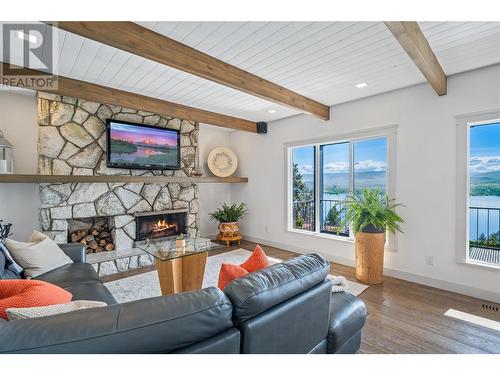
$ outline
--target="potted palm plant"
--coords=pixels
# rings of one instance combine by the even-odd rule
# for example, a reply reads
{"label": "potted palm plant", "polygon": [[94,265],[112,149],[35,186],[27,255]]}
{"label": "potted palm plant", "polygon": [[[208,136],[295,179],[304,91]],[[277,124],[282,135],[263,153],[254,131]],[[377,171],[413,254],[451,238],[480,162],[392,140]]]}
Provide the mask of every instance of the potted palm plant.
{"label": "potted palm plant", "polygon": [[379,190],[364,189],[360,192],[354,192],[349,195],[346,202],[346,209],[344,219],[339,227],[343,227],[350,224],[355,236],[356,266],[356,278],[361,281],[371,284],[380,284],[383,280],[383,270],[384,248],[387,231],[394,233],[398,231],[402,232],[399,225],[405,221],[395,212],[395,208],[403,205],[394,203],[394,199],[389,199],[386,194]]}
{"label": "potted palm plant", "polygon": [[243,202],[239,204],[235,203],[229,205],[223,202],[217,210],[209,214],[211,220],[219,222],[218,228],[219,232],[218,239],[225,241],[228,246],[230,241],[241,240],[239,221],[245,214],[247,210],[246,203]]}

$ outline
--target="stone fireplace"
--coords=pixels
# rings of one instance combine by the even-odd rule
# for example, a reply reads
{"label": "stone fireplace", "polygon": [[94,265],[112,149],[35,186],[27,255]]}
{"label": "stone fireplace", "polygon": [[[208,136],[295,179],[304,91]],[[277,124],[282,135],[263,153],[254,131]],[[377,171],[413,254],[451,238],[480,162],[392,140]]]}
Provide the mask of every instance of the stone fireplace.
{"label": "stone fireplace", "polygon": [[[141,175],[190,176],[195,166],[196,149],[198,145],[198,123],[142,111],[90,102],[74,98],[43,93],[38,94],[39,142],[38,147],[38,174],[65,175]],[[106,220],[116,250],[132,248],[140,230],[136,226],[136,219],[141,222],[145,215],[163,215],[169,211],[183,212],[185,233],[193,236],[198,234],[199,220],[198,215],[198,200],[199,190],[197,184],[185,183],[154,184],[150,183],[60,183],[40,184],[40,218],[42,230],[60,243],[68,242],[74,229],[75,222],[95,223],[100,217]],[[105,122],[107,118],[127,121],[180,130],[181,134],[181,170],[152,171],[106,168],[106,145]],[[94,224],[90,224],[89,231]]]}

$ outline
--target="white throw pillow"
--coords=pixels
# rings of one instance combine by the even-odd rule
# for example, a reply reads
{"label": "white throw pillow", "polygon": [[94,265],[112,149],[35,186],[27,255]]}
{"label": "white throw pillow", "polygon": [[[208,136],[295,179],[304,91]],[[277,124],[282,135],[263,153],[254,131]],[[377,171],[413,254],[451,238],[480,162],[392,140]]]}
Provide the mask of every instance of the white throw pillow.
{"label": "white throw pillow", "polygon": [[14,259],[20,266],[24,268],[24,273],[27,278],[31,278],[36,277],[67,264],[74,263],[61,249],[54,241],[42,233],[34,231],[28,242],[21,242],[8,239],[5,240],[5,245]]}
{"label": "white throw pillow", "polygon": [[20,319],[24,319],[35,318],[59,314],[66,313],[78,310],[108,306],[105,302],[96,301],[77,300],[68,303],[37,307],[25,308],[9,308],[5,310],[8,317],[9,321]]}

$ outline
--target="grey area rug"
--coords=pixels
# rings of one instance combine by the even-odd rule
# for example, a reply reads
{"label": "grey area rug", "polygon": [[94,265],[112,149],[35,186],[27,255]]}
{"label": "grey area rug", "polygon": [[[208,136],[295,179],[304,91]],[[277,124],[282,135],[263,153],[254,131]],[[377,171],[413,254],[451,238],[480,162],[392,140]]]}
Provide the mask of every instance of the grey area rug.
{"label": "grey area rug", "polygon": [[[160,296],[161,292],[156,270],[149,272],[106,283],[105,284],[119,303],[153,297]],[[250,256],[251,252],[243,249],[239,249],[233,251],[208,257],[202,288],[213,286],[217,286],[220,267],[222,263],[227,263],[238,264],[242,263]],[[348,291],[356,296],[360,294],[368,288],[368,286],[354,282],[348,280]],[[269,257],[271,263],[279,263],[281,260]]]}

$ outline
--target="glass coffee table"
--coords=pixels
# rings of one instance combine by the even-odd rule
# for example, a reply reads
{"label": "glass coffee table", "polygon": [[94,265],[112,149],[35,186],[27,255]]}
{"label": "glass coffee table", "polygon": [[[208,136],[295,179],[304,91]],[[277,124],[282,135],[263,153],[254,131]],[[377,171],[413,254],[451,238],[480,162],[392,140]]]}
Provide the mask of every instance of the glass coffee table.
{"label": "glass coffee table", "polygon": [[142,245],[136,246],[141,250],[155,258],[159,281],[161,289],[162,295],[174,294],[176,293],[201,289],[209,250],[213,248],[211,240],[198,237],[186,238],[186,246],[177,248],[175,240],[148,240]]}

